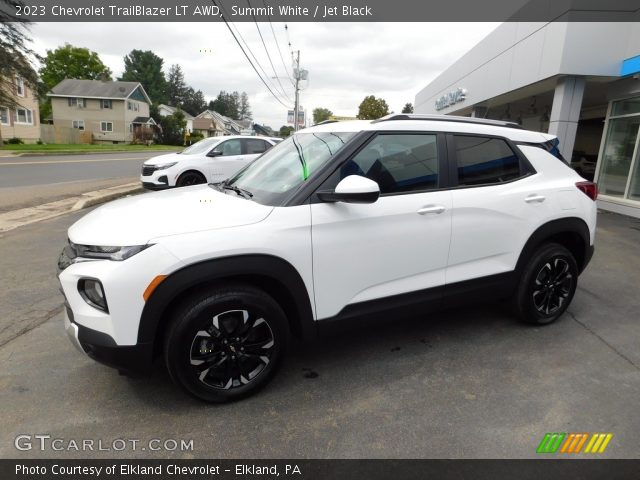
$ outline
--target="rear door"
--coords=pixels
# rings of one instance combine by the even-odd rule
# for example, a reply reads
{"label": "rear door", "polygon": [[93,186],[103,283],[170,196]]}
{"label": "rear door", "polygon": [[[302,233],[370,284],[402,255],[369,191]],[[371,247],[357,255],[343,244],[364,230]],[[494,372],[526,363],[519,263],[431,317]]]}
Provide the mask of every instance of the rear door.
{"label": "rear door", "polygon": [[448,135],[448,147],[450,158],[450,175],[452,179],[452,237],[446,276],[448,284],[513,271],[522,247],[536,225],[553,214],[551,194],[541,183],[528,161],[511,143],[503,138],[463,134]]}

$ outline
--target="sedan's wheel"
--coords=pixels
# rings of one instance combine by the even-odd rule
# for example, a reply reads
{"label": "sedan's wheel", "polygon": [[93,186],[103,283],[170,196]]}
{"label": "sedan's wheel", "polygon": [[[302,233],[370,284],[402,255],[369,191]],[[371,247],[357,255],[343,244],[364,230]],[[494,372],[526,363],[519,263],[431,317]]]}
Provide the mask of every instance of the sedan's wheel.
{"label": "sedan's wheel", "polygon": [[576,262],[571,253],[564,247],[558,244],[549,243],[543,246],[535,253],[523,271],[522,277],[515,298],[515,308],[519,317],[526,322],[541,325],[551,323],[561,316],[569,305],[573,297],[577,286],[578,270]]}
{"label": "sedan's wheel", "polygon": [[237,285],[206,292],[193,296],[177,309],[173,317],[173,322],[165,339],[165,358],[169,372],[174,381],[202,400],[213,402],[223,402],[240,398],[253,393],[266,384],[273,376],[283,355],[287,339],[286,318],[278,304],[262,291],[247,286]]}
{"label": "sedan's wheel", "polygon": [[176,182],[176,187],[182,187],[194,185],[202,184],[206,182],[206,180],[204,176],[198,172],[194,171],[189,171],[184,173],[180,176]]}

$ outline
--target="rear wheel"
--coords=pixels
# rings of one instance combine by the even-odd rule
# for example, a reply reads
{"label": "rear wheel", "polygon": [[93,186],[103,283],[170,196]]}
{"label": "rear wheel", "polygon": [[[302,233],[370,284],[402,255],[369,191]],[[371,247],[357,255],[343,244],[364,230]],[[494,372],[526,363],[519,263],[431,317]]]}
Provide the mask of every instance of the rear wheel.
{"label": "rear wheel", "polygon": [[172,379],[194,396],[208,402],[226,402],[251,395],[268,383],[276,372],[286,348],[288,331],[286,317],[279,305],[267,294],[250,286],[236,285],[201,293],[193,296],[174,312],[172,324],[165,339],[165,361]]}
{"label": "rear wheel", "polygon": [[577,286],[578,270],[575,258],[564,246],[554,243],[549,243],[544,245],[536,251],[524,269],[514,300],[515,311],[519,318],[525,322],[540,325],[550,324],[559,318],[566,310],[573,298]]}
{"label": "rear wheel", "polygon": [[200,173],[196,171],[187,171],[181,175],[176,182],[176,187],[182,187],[194,185],[201,184],[205,183],[206,181],[205,177]]}

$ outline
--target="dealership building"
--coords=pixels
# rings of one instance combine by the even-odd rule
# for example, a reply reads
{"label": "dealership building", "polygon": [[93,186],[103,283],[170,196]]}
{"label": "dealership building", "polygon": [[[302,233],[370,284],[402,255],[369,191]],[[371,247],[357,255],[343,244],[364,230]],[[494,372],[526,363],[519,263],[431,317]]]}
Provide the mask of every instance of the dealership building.
{"label": "dealership building", "polygon": [[558,135],[562,155],[586,178],[594,177],[600,189],[599,208],[640,218],[640,23],[555,22],[551,23],[509,22],[501,25],[418,93],[415,100],[415,113],[463,115],[519,122],[524,128]]}

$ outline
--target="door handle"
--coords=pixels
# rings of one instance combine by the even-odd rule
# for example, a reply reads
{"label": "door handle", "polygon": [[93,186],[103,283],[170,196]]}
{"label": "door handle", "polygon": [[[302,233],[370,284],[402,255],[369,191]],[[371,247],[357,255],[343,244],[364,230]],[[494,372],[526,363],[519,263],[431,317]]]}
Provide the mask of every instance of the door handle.
{"label": "door handle", "polygon": [[441,205],[428,205],[421,208],[416,212],[421,215],[432,214],[440,214],[444,212],[445,211],[445,207]]}
{"label": "door handle", "polygon": [[545,201],[546,197],[542,195],[533,194],[526,197],[525,200],[526,203],[541,203]]}

